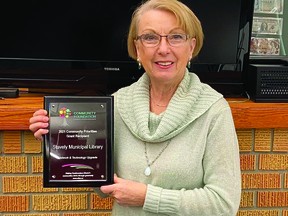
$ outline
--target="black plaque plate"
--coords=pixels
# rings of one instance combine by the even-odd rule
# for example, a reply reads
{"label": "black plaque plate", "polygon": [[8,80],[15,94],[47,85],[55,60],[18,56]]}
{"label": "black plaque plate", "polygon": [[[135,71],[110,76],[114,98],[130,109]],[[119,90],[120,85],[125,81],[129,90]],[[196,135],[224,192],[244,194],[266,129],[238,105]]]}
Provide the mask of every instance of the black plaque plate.
{"label": "black plaque plate", "polygon": [[49,133],[44,138],[44,168],[43,172],[44,182],[44,187],[99,187],[99,186],[113,183],[113,128],[114,124],[113,109],[113,96],[107,96],[91,97],[89,96],[44,96],[44,108],[48,111],[49,117]]}

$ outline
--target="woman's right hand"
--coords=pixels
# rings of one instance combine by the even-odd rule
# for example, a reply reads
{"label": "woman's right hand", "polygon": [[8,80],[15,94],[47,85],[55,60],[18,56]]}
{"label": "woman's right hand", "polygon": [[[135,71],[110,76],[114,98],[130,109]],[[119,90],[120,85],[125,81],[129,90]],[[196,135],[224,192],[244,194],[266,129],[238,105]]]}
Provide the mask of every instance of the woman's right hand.
{"label": "woman's right hand", "polygon": [[49,132],[47,128],[48,128],[49,124],[49,118],[47,115],[47,111],[43,109],[39,109],[41,110],[37,110],[29,120],[30,125],[29,128],[34,134],[34,136],[37,140],[41,141],[43,140],[42,135],[46,134]]}

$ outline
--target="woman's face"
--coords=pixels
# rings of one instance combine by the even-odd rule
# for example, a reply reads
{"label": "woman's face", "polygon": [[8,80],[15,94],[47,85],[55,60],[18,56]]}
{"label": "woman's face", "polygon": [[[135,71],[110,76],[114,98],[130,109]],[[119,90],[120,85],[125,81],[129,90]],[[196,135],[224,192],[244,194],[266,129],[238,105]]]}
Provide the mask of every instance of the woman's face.
{"label": "woman's face", "polygon": [[[192,54],[196,43],[195,38],[189,39],[179,46],[175,47],[168,44],[166,37],[162,37],[159,44],[154,47],[145,47],[139,38],[135,43],[137,52],[137,56],[150,78],[150,79],[155,81],[169,84],[170,83],[179,83],[182,79],[184,75],[188,61],[192,58]],[[138,26],[138,36],[149,33],[155,33],[160,35],[175,34],[186,34],[183,30],[178,27],[176,18],[174,14],[170,12],[162,10],[151,10],[142,14]]]}

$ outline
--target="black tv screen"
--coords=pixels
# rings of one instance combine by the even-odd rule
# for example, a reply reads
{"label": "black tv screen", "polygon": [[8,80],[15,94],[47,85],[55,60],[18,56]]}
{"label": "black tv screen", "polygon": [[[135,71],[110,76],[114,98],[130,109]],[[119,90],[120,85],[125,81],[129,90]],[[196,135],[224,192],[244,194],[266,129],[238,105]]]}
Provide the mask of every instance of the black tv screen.
{"label": "black tv screen", "polygon": [[[0,41],[0,87],[26,87],[31,89],[54,88],[96,89],[105,94],[109,94],[121,87],[128,85],[138,79],[143,72],[137,70],[137,63],[128,56],[126,45],[127,35],[132,12],[141,0],[118,1],[94,0],[77,1],[73,0],[50,1],[28,0],[18,1],[11,0],[0,2],[0,24],[1,28]],[[248,0],[183,0],[195,13],[202,23],[205,35],[204,46],[198,57],[193,63],[191,70],[203,78],[202,82],[219,83],[223,85],[232,82],[241,82],[241,73],[245,64],[245,55],[249,52],[249,47],[243,39],[243,30],[252,16],[253,4]],[[206,73],[211,74],[211,79],[204,79]],[[249,31],[245,30],[245,37],[249,37]]]}

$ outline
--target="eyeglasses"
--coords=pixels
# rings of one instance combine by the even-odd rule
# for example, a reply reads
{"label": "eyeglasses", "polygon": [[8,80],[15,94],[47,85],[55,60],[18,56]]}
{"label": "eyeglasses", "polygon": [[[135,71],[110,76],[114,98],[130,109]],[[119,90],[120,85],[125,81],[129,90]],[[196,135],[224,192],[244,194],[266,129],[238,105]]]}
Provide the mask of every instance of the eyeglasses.
{"label": "eyeglasses", "polygon": [[175,34],[161,35],[154,33],[146,33],[148,34],[143,34],[137,37],[136,39],[138,40],[140,39],[142,43],[145,47],[155,47],[160,44],[161,39],[162,37],[166,37],[166,39],[169,45],[174,47],[181,46],[189,37],[189,35],[183,34]]}

